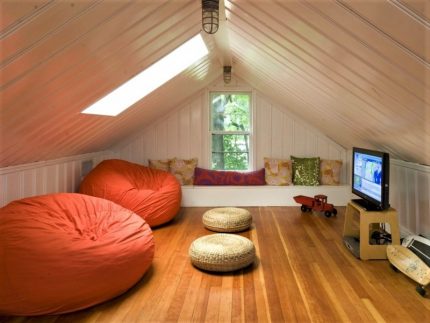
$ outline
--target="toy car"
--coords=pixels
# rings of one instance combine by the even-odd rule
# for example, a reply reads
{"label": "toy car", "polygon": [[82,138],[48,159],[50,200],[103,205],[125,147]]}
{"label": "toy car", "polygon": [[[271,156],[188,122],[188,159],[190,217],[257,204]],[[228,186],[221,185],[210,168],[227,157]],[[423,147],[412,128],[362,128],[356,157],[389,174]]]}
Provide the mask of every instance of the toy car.
{"label": "toy car", "polygon": [[331,215],[336,215],[337,211],[332,204],[327,203],[327,196],[323,195],[316,195],[312,198],[307,196],[299,195],[294,197],[295,202],[301,204],[301,212],[315,211],[324,212],[325,217],[331,217]]}

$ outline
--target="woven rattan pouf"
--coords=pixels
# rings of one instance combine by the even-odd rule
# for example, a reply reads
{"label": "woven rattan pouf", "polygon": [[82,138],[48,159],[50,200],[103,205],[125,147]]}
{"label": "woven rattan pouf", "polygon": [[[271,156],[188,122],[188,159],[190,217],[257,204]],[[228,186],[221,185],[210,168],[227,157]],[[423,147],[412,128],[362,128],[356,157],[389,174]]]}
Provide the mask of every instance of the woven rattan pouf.
{"label": "woven rattan pouf", "polygon": [[189,251],[189,255],[194,266],[204,270],[222,272],[227,272],[237,270],[248,266],[255,260],[255,248],[253,242],[246,238],[238,235],[231,234],[219,233],[201,237],[195,240],[191,245]]}
{"label": "woven rattan pouf", "polygon": [[252,221],[252,217],[250,212],[245,209],[230,207],[224,208],[216,208],[209,210],[203,214],[202,220],[205,227],[210,230],[218,232],[237,232],[245,230],[249,227]]}

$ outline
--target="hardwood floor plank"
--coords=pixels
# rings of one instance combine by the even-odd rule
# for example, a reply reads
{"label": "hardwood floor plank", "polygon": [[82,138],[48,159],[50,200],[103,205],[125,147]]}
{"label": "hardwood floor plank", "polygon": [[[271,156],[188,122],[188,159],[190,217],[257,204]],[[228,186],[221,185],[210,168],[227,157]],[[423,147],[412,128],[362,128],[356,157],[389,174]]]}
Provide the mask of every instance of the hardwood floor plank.
{"label": "hardwood floor plank", "polygon": [[33,322],[83,322],[87,323],[148,322],[400,322],[430,322],[430,301],[428,296],[424,298],[415,293],[415,283],[404,275],[392,271],[387,260],[376,260],[362,261],[354,257],[343,245],[342,234],[345,208],[338,208],[338,216],[329,218],[320,214],[302,213],[298,207],[248,207],[253,217],[253,224],[250,229],[238,234],[253,240],[258,258],[253,265],[233,273],[209,273],[195,268],[189,260],[188,249],[193,240],[204,235],[213,234],[202,226],[201,216],[209,208],[185,208],[171,223],[153,230],[156,247],[153,265],[140,281],[126,293],[112,300],[85,310],[69,314],[33,317],[0,317],[0,322],[26,323]]}
{"label": "hardwood floor plank", "polygon": [[233,294],[232,296],[233,288],[233,276],[227,274],[223,276],[222,281],[220,300],[218,321],[221,322],[230,322],[232,319],[232,300]]}

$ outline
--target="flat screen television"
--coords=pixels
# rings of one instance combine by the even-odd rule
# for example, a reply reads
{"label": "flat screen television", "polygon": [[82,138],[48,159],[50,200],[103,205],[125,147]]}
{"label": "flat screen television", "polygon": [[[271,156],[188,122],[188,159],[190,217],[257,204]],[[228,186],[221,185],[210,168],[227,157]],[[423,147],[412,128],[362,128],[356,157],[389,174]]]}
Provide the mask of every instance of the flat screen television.
{"label": "flat screen television", "polygon": [[366,209],[370,211],[384,210],[389,208],[389,172],[390,168],[389,163],[389,154],[384,152],[369,150],[368,149],[353,147],[352,170],[352,193],[362,198],[354,201]]}

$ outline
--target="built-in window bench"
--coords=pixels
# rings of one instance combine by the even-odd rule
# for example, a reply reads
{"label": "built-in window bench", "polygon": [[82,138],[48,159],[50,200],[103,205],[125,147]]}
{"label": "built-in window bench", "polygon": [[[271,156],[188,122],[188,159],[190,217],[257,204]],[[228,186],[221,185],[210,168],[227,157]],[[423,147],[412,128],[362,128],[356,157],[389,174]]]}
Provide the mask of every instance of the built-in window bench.
{"label": "built-in window bench", "polygon": [[182,186],[182,206],[187,207],[205,207],[228,206],[297,206],[293,198],[294,196],[299,195],[313,196],[319,194],[325,194],[328,198],[328,202],[337,206],[346,206],[351,198],[351,189],[350,185],[329,186],[328,185],[314,186],[274,186],[265,185],[261,186]]}

